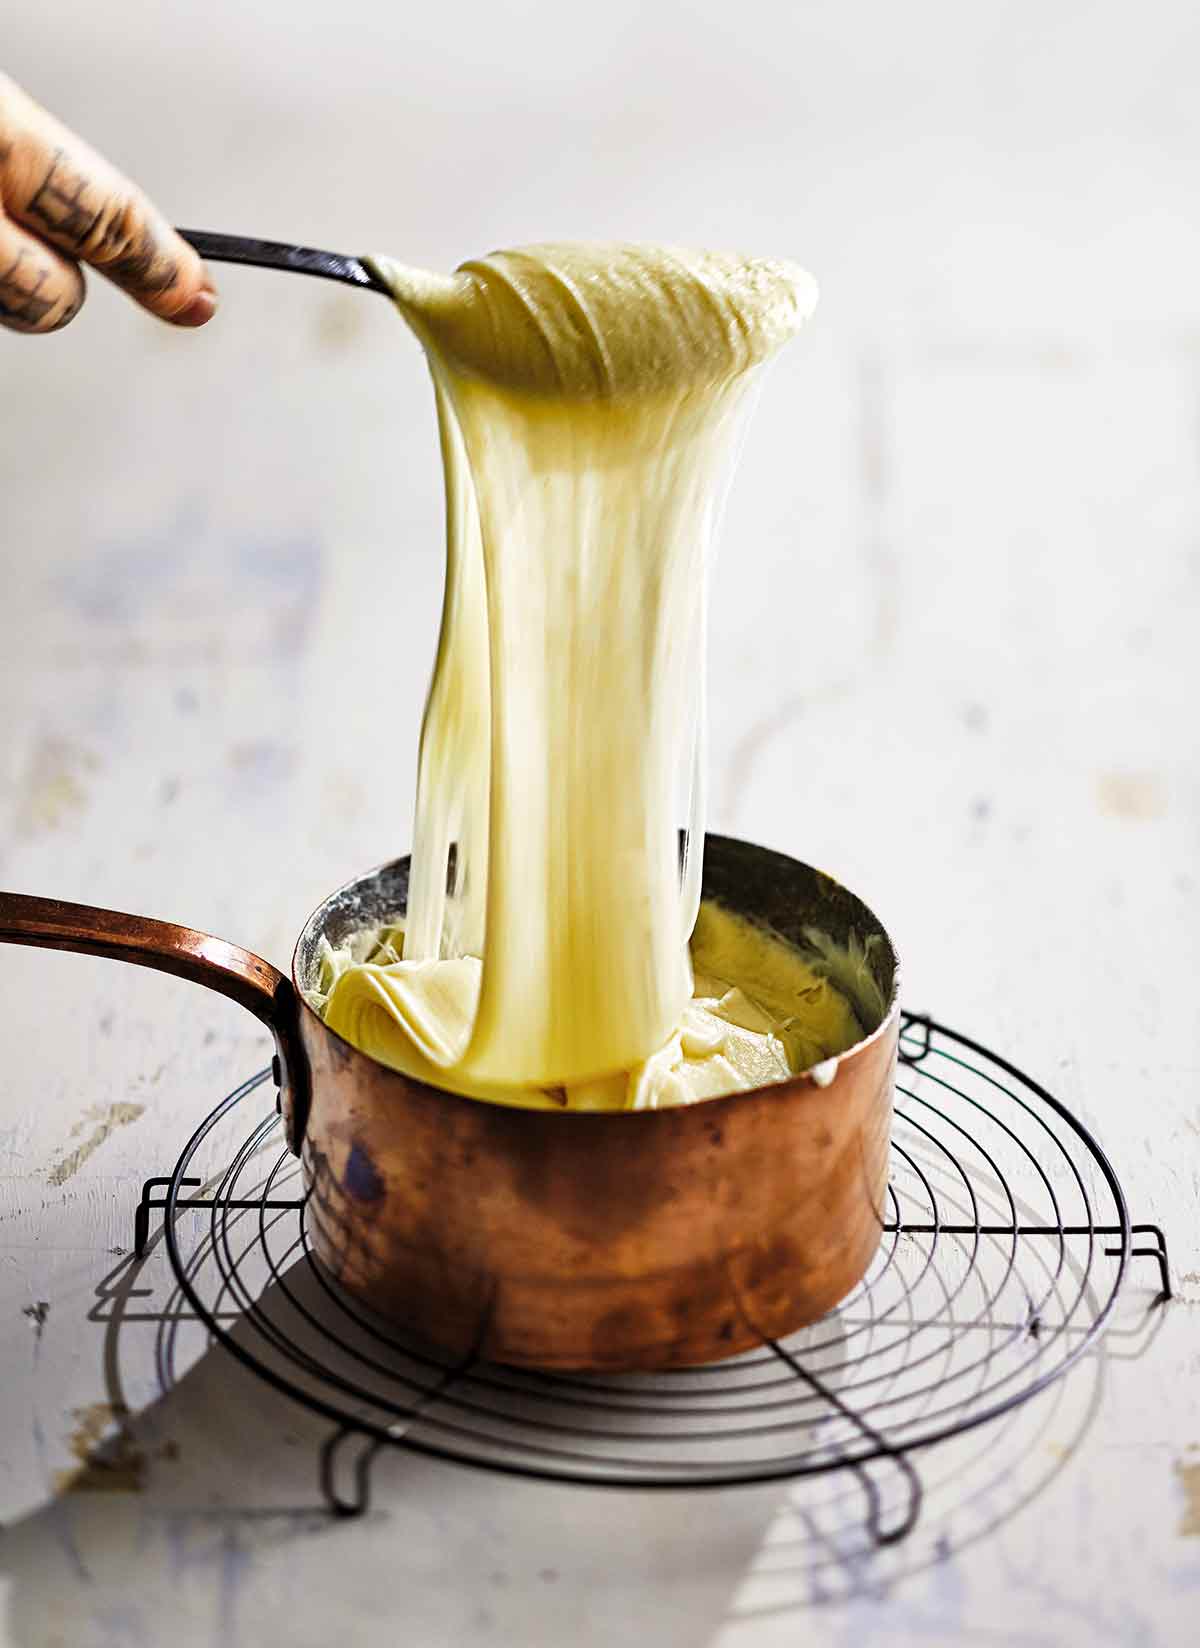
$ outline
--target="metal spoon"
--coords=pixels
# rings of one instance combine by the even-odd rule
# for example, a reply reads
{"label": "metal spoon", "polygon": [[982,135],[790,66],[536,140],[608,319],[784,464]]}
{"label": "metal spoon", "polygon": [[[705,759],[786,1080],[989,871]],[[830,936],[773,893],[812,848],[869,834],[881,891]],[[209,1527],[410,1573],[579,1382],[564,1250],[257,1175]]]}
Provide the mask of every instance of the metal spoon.
{"label": "metal spoon", "polygon": [[180,228],[177,232],[205,259],[286,270],[341,282],[390,295],[386,284],[360,259],[320,250],[253,238]]}

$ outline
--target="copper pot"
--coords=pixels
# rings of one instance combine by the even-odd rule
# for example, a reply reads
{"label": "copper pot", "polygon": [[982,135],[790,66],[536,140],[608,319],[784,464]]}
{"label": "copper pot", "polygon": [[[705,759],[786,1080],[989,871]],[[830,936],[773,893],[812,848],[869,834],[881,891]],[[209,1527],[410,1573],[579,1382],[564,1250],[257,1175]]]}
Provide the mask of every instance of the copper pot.
{"label": "copper pot", "polygon": [[110,956],[188,977],[238,1001],[268,1025],[276,1042],[275,1074],[289,1145],[304,1162],[311,1244],[326,1269],[356,1297],[447,1351],[532,1367],[625,1371],[710,1362],[795,1330],[824,1314],[859,1282],[878,1244],[882,1227],[899,1014],[897,959],[883,927],[861,901],[828,877],[785,856],[731,838],[707,837],[704,894],[802,944],[806,926],[818,926],[836,940],[876,935],[871,971],[888,1009],[879,1027],[830,1067],[762,1088],[679,1108],[619,1113],[542,1112],[496,1106],[419,1083],[359,1052],[326,1026],[301,993],[314,984],[321,935],[336,945],[358,927],[396,918],[406,909],[409,863],[403,858],[348,883],[317,908],[299,936],[290,980],[252,953],[187,928],[46,899],[0,893],[0,940]]}

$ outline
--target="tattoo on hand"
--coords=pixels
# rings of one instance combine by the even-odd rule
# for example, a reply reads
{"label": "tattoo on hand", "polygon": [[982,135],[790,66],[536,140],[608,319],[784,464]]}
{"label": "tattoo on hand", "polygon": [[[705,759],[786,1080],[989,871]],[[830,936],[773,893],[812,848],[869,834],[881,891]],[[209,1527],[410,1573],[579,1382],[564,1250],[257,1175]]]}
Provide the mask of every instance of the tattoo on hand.
{"label": "tattoo on hand", "polygon": [[[39,295],[51,272],[45,267],[23,271],[22,266],[30,258],[27,250],[22,248],[7,269],[0,273],[0,322],[15,322],[19,325],[33,329],[38,327],[55,307],[54,299],[45,299]],[[74,311],[72,307],[59,323],[63,325]]]}
{"label": "tattoo on hand", "polygon": [[[62,153],[58,150],[40,186],[28,204],[28,212],[44,226],[62,236],[75,247],[83,246],[99,222],[103,208],[91,212],[82,202],[87,187],[86,180],[79,176],[70,177],[62,166]],[[56,173],[62,174],[56,182]]]}
{"label": "tattoo on hand", "polygon": [[175,260],[162,252],[153,230],[141,222],[130,227],[130,215],[119,202],[103,201],[95,207],[95,191],[83,176],[70,170],[60,149],[56,153],[43,180],[27,206],[25,215],[43,227],[52,239],[98,267],[121,284],[153,293],[169,289],[179,276]]}

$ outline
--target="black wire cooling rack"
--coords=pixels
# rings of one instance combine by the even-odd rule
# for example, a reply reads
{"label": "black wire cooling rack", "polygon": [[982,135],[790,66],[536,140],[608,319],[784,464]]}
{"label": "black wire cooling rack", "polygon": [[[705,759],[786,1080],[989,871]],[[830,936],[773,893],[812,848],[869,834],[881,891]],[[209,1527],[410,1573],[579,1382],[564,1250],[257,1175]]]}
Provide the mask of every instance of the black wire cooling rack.
{"label": "black wire cooling rack", "polygon": [[[264,1070],[234,1091],[195,1129],[170,1176],[147,1180],[136,1213],[135,1252],[145,1254],[152,1211],[162,1209],[165,1246],[178,1288],[211,1337],[276,1390],[330,1421],[319,1467],[325,1500],[340,1515],[358,1515],[368,1507],[371,1461],[387,1445],[528,1477],[625,1488],[709,1488],[852,1470],[863,1484],[868,1534],[880,1545],[904,1538],[920,1515],[921,1487],[911,1454],[1003,1415],[1061,1376],[1103,1330],[1133,1257],[1157,1261],[1160,1304],[1171,1295],[1165,1238],[1156,1225],[1131,1224],[1117,1175],[1094,1137],[1060,1101],[1005,1059],[924,1015],[908,1015],[902,1025],[888,1207],[879,1249],[865,1278],[835,1311],[796,1335],[718,1364],[651,1375],[557,1375],[442,1357],[344,1294],[311,1254],[300,1166],[286,1149]],[[879,1470],[898,1473],[900,1510],[884,1516]],[[338,1463],[353,1443],[352,1464]]]}

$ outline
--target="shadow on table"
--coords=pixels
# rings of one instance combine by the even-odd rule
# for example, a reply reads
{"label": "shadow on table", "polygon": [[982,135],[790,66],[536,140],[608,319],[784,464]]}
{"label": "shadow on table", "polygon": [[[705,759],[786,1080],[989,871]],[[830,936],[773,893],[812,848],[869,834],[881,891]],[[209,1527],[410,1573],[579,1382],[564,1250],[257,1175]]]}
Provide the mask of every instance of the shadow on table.
{"label": "shadow on table", "polygon": [[[1014,1516],[1063,1471],[1098,1409],[1107,1357],[1141,1352],[1148,1331],[1143,1311],[1042,1399],[1000,1421],[912,1460],[925,1504],[915,1530],[904,1542],[883,1547],[870,1534],[868,1491],[884,1525],[903,1516],[912,1484],[887,1460],[870,1468],[869,1483],[847,1472],[791,1484],[656,1493],[532,1482],[423,1457],[407,1449],[384,1448],[372,1462],[373,1508],[356,1520],[331,1516],[318,1490],[317,1463],[334,1430],[330,1422],[280,1395],[205,1336],[177,1290],[165,1308],[153,1308],[167,1272],[156,1242],[146,1263],[124,1260],[96,1289],[108,1403],[81,1417],[78,1466],[53,1475],[48,1502],[6,1530],[0,1552],[7,1590],[9,1639],[19,1647],[161,1644],[170,1640],[311,1645],[374,1643],[396,1634],[424,1648],[479,1640],[542,1648],[639,1638],[689,1648],[814,1604],[886,1594],[908,1575],[942,1562]],[[318,1318],[330,1305],[306,1260],[298,1257],[261,1296],[281,1287]],[[240,1344],[254,1332],[231,1299],[222,1322]],[[824,1372],[836,1389],[839,1363],[835,1353]]]}
{"label": "shadow on table", "polygon": [[[0,1545],[9,1641],[19,1648],[110,1648],[181,1641],[260,1644],[284,1639],[293,1648],[404,1640],[422,1648],[481,1641],[564,1648],[590,1620],[588,1642],[622,1641],[635,1626],[670,1643],[704,1643],[728,1613],[733,1586],[752,1558],[778,1497],[778,1489],[733,1492],[717,1517],[711,1494],[695,1491],[664,1496],[526,1481],[385,1447],[371,1463],[371,1508],[360,1518],[334,1517],[321,1497],[317,1461],[336,1427],[271,1389],[217,1343],[208,1343],[176,1292],[168,1308],[154,1307],[168,1273],[157,1241],[142,1264],[126,1258],[96,1289],[107,1402],[84,1414],[75,1440],[85,1458],[50,1477],[48,1502],[7,1528]],[[258,1301],[268,1312],[282,1289],[316,1315],[329,1307],[306,1259],[298,1258]],[[220,1324],[262,1357],[261,1341],[231,1305]],[[338,1469],[353,1467],[354,1440],[345,1443]],[[81,1324],[80,1349],[88,1354],[87,1328]]]}
{"label": "shadow on table", "polygon": [[[889,1608],[890,1630],[914,1629],[917,1640],[940,1633],[947,1641],[954,1633],[953,1608],[964,1599],[954,1573],[953,1557],[988,1539],[1051,1489],[1065,1474],[1099,1414],[1110,1366],[1147,1355],[1165,1320],[1157,1287],[1129,1285],[1104,1336],[1087,1348],[1075,1364],[1037,1396],[978,1427],[907,1455],[921,1482],[921,1516],[904,1541],[880,1544],[868,1538],[852,1479],[845,1471],[818,1483],[801,1483],[784,1490],[761,1546],[743,1578],[721,1639],[722,1648],[755,1642],[754,1626],[794,1616],[801,1631],[804,1611],[827,1604],[896,1602],[902,1582],[942,1570],[946,1578],[932,1590],[944,1592],[951,1612],[936,1620],[923,1613],[905,1622],[903,1606]],[[882,1475],[880,1517],[885,1526],[903,1512],[903,1482]],[[988,1317],[971,1324],[977,1334],[1009,1333],[1015,1325]]]}

